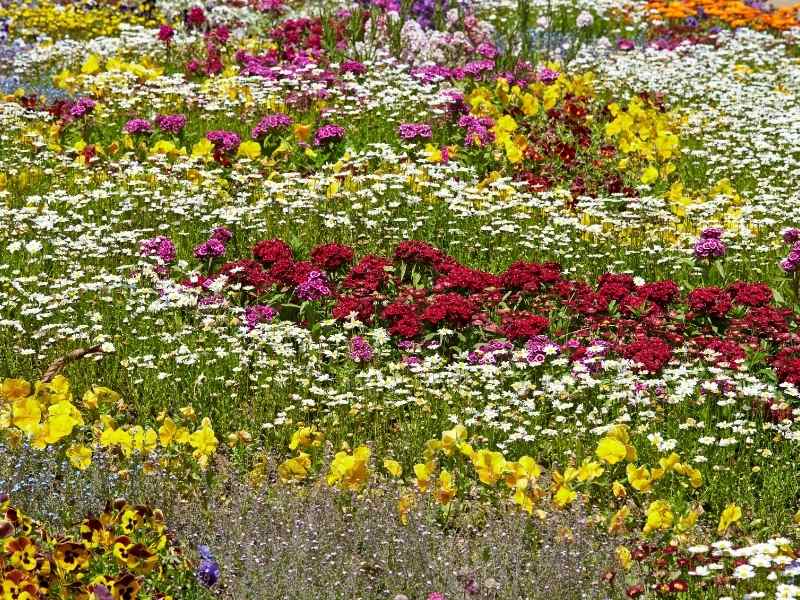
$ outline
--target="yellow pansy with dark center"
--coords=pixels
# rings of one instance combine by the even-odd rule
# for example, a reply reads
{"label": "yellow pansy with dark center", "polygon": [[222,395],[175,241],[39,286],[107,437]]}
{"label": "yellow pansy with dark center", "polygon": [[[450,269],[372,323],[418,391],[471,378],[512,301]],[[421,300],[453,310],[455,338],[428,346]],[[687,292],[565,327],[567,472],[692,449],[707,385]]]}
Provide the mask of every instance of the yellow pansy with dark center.
{"label": "yellow pansy with dark center", "polygon": [[114,600],[135,600],[138,596],[139,591],[141,588],[141,583],[133,574],[127,573],[120,576],[112,585],[112,592]]}
{"label": "yellow pansy with dark center", "polygon": [[54,550],[53,557],[58,567],[66,572],[70,572],[76,570],[84,570],[89,566],[90,554],[86,547],[82,544],[73,542],[64,542],[57,545]]}
{"label": "yellow pansy with dark center", "polygon": [[12,566],[27,571],[33,570],[36,566],[36,547],[32,541],[28,537],[11,538],[4,544],[4,552],[10,555],[9,559]]}

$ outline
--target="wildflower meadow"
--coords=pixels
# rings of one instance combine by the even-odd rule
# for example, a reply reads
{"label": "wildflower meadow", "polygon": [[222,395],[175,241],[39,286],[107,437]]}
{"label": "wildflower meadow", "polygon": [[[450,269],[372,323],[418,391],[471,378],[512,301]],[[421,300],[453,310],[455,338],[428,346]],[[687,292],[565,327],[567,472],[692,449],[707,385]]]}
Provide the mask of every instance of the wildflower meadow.
{"label": "wildflower meadow", "polygon": [[800,599],[800,266],[800,3],[724,0],[0,0],[0,600],[464,600],[681,599]]}

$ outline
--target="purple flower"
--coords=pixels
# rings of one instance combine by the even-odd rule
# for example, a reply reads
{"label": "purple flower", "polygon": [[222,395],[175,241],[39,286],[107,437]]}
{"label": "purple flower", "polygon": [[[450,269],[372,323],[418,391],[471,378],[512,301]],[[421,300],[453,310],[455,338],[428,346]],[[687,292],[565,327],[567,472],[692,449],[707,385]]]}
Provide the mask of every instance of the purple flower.
{"label": "purple flower", "polygon": [[560,73],[551,69],[544,67],[537,72],[537,80],[545,84],[549,85],[553,83],[557,80],[560,75]]}
{"label": "purple flower", "polygon": [[700,237],[694,244],[694,255],[696,259],[706,259],[711,260],[723,257],[727,251],[726,245],[719,238],[704,238]]}
{"label": "purple flower", "polygon": [[245,321],[249,330],[254,329],[259,323],[268,322],[272,320],[277,315],[277,311],[271,307],[266,305],[255,305],[245,308]]}
{"label": "purple flower", "polygon": [[226,227],[215,227],[212,231],[211,239],[217,240],[224,244],[231,240],[233,236],[232,232]]}
{"label": "purple flower", "polygon": [[135,118],[130,120],[124,125],[123,130],[126,133],[132,135],[144,133],[150,133],[152,129],[151,124],[147,120],[139,118]]}
{"label": "purple flower", "polygon": [[553,343],[546,335],[539,335],[529,339],[525,346],[527,363],[534,365],[538,365],[544,362],[547,354],[555,354],[559,353],[560,349],[558,345]]}
{"label": "purple flower", "polygon": [[169,238],[162,236],[157,237],[144,240],[140,243],[140,255],[145,256],[156,256],[163,262],[168,264],[174,261],[176,257],[176,250],[174,244]]}
{"label": "purple flower", "polygon": [[198,551],[202,557],[196,573],[198,579],[205,587],[211,587],[215,585],[219,579],[220,575],[220,569],[207,546],[199,546]]}
{"label": "purple flower", "polygon": [[421,123],[403,123],[398,128],[398,133],[401,138],[405,140],[412,140],[417,138],[428,139],[432,138],[432,130],[430,125]]}
{"label": "purple flower", "polygon": [[324,274],[318,271],[311,271],[308,275],[307,279],[297,287],[296,293],[298,297],[303,300],[314,301],[327,296],[331,295],[331,291],[327,284]]}
{"label": "purple flower", "polygon": [[225,244],[218,239],[212,238],[207,241],[195,247],[194,252],[195,258],[203,259],[208,258],[216,258],[225,254]]}
{"label": "purple flower", "polygon": [[341,140],[345,134],[345,130],[343,127],[333,124],[328,124],[317,129],[314,135],[314,144],[317,146],[321,146],[331,142],[335,142]]}
{"label": "purple flower", "polygon": [[482,42],[476,49],[477,53],[481,55],[487,59],[493,59],[497,56],[498,52],[495,46],[487,42]]}
{"label": "purple flower", "polygon": [[494,126],[494,121],[489,117],[476,117],[472,115],[463,115],[458,122],[459,126],[468,129],[465,138],[465,143],[470,146],[476,146],[481,147],[493,142],[495,138],[494,133],[489,129]]}
{"label": "purple flower", "polygon": [[374,351],[367,341],[362,336],[354,336],[350,342],[350,356],[353,361],[358,362],[367,362],[371,360],[374,354]]}
{"label": "purple flower", "polygon": [[352,73],[356,75],[360,75],[366,72],[366,67],[362,63],[352,60],[345,60],[341,65],[340,70],[342,74],[347,73]]}
{"label": "purple flower", "polygon": [[794,243],[793,247],[787,257],[779,263],[780,267],[788,274],[794,273],[800,265],[800,241]]}
{"label": "purple flower", "polygon": [[796,228],[788,228],[782,231],[782,236],[785,243],[790,245],[794,244],[800,240],[800,229]]}
{"label": "purple flower", "polygon": [[156,125],[162,132],[176,134],[180,133],[187,124],[187,117],[182,114],[174,114],[170,115],[157,115],[154,121]]}
{"label": "purple flower", "polygon": [[69,115],[73,118],[80,118],[93,111],[96,106],[96,102],[92,99],[87,97],[81,97],[73,104],[69,111]]}
{"label": "purple flower", "polygon": [[282,113],[278,113],[265,116],[251,131],[251,137],[256,140],[260,139],[273,131],[273,130],[290,126],[293,121],[291,117]]}
{"label": "purple flower", "polygon": [[228,153],[233,153],[239,147],[241,140],[238,134],[234,132],[223,130],[215,130],[207,133],[205,138],[214,144],[216,150]]}

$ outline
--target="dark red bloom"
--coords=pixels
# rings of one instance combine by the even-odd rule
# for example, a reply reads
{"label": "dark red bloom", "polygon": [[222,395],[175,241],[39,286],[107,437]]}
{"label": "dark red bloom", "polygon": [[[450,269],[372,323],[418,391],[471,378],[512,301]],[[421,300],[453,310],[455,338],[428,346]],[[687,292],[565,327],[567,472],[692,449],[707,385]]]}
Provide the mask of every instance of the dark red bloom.
{"label": "dark red bloom", "polygon": [[727,290],[732,297],[732,301],[737,304],[752,307],[756,307],[765,306],[771,303],[773,299],[773,292],[767,284],[759,282],[753,283],[742,282],[740,281],[730,285]]}
{"label": "dark red bloom", "polygon": [[353,268],[343,281],[342,286],[355,292],[361,295],[368,294],[376,291],[386,283],[389,279],[389,275],[385,268],[391,266],[391,261],[384,258],[372,255],[367,255]]}
{"label": "dark red bloom", "polygon": [[672,355],[672,350],[669,344],[660,338],[646,337],[640,337],[633,342],[622,347],[622,355],[627,358],[641,364],[649,373],[657,373],[668,363]]}
{"label": "dark red bloom", "polygon": [[715,364],[724,363],[728,363],[729,366],[736,366],[738,362],[746,359],[746,353],[737,343],[731,340],[708,337],[706,338],[698,338],[693,341],[703,350],[710,350],[716,353],[718,357]]}
{"label": "dark red bloom", "polygon": [[281,260],[293,260],[293,254],[292,250],[286,243],[279,239],[272,239],[270,240],[262,240],[255,245],[252,250],[253,255],[259,262],[268,267]]}
{"label": "dark red bloom", "polygon": [[689,293],[687,298],[687,302],[690,308],[695,314],[709,316],[717,318],[723,318],[730,311],[732,304],[731,297],[725,292],[717,287],[709,287],[707,288],[698,288]]}
{"label": "dark red bloom", "polygon": [[561,267],[556,263],[546,263],[542,264],[538,263],[523,261],[518,261],[511,264],[501,276],[502,283],[505,288],[515,290],[536,291],[543,284],[550,284],[554,283],[560,279],[561,271]]}
{"label": "dark red bloom", "polygon": [[[471,292],[481,292],[488,288],[496,287],[500,287],[501,283],[501,279],[495,275],[485,272],[471,269],[462,265],[456,263],[452,265],[447,265],[446,274],[436,280],[434,287],[434,291],[447,291],[449,290]],[[444,265],[440,265],[439,268],[441,271]]]}
{"label": "dark red bloom", "polygon": [[345,296],[338,299],[332,310],[332,314],[335,319],[342,320],[348,319],[350,314],[356,313],[358,320],[364,323],[370,323],[374,310],[374,302],[372,298],[366,297],[357,297]]}
{"label": "dark red bloom", "polygon": [[549,328],[549,320],[545,317],[523,312],[518,312],[510,315],[504,318],[501,329],[503,333],[509,340],[528,339],[535,336],[543,334]]}
{"label": "dark red bloom", "polygon": [[446,293],[434,297],[432,302],[424,311],[422,317],[423,320],[435,326],[439,326],[443,322],[456,327],[462,327],[470,322],[477,310],[475,304],[467,298],[455,293]]}
{"label": "dark red bloom", "polygon": [[195,6],[188,9],[185,18],[187,25],[195,27],[198,27],[204,24],[206,20],[205,14],[202,8],[198,6]]}
{"label": "dark red bloom", "polygon": [[272,285],[273,281],[268,274],[257,261],[249,259],[243,259],[238,261],[226,263],[220,267],[219,273],[227,276],[230,283],[238,283],[245,286],[251,286],[261,291]]}
{"label": "dark red bloom", "polygon": [[441,262],[445,255],[442,251],[425,242],[414,240],[400,242],[395,249],[394,256],[395,260],[412,263],[434,266]]}
{"label": "dark red bloom", "polygon": [[662,307],[664,307],[676,301],[680,295],[680,291],[678,286],[674,281],[668,280],[659,281],[646,283],[637,289],[638,293],[644,296],[652,302]]}
{"label": "dark red bloom", "polygon": [[337,270],[341,267],[352,262],[354,255],[353,250],[348,246],[331,242],[330,244],[321,245],[314,248],[311,252],[311,258],[313,263],[320,268],[326,271],[332,272]]}
{"label": "dark red bloom", "polygon": [[788,332],[788,322],[792,315],[791,309],[779,309],[767,306],[750,308],[745,316],[741,321],[742,326],[746,332],[757,337],[771,340],[775,340]]}

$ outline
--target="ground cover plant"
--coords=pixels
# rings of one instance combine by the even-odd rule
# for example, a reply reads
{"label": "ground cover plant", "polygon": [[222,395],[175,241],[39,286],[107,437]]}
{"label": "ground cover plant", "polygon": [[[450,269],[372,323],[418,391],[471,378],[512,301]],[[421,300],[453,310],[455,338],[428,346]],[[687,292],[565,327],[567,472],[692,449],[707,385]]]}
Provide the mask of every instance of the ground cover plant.
{"label": "ground cover plant", "polygon": [[800,7],[734,0],[122,0],[0,0],[0,599],[7,600],[395,599],[406,600],[593,598],[791,599],[800,596],[800,195],[796,175],[800,162]]}

